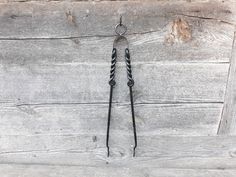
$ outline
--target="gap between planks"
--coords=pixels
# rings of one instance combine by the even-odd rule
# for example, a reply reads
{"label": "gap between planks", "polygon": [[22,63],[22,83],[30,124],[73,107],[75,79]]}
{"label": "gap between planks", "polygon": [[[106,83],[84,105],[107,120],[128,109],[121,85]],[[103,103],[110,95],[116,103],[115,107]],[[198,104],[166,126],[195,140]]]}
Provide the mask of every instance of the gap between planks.
{"label": "gap between planks", "polygon": [[205,177],[206,175],[209,177],[221,177],[227,175],[227,177],[234,177],[236,173],[236,169],[190,169],[168,168],[136,168],[122,167],[124,168],[118,167],[96,167],[90,166],[86,167],[82,166],[65,166],[45,165],[41,165],[19,164],[0,164],[0,173],[4,173],[4,177],[10,177],[22,175],[25,177],[44,177],[50,175],[50,177],[58,177],[58,175],[62,176],[71,177],[77,176],[78,177],[83,176],[98,177],[111,177],[109,176],[118,177],[167,177],[165,176],[172,177],[190,177],[188,176],[195,177]]}

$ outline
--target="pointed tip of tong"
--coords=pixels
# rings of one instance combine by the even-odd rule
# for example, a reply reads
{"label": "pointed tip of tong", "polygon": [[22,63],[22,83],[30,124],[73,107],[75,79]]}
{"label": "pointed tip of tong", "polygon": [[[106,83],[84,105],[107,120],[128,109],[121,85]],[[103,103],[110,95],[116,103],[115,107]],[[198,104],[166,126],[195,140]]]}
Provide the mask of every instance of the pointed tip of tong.
{"label": "pointed tip of tong", "polygon": [[[137,156],[136,155],[136,150],[135,152],[136,148],[135,146],[133,149],[133,157]],[[107,147],[107,157],[111,156],[110,155],[109,147]]]}
{"label": "pointed tip of tong", "polygon": [[110,155],[109,147],[107,147],[107,157],[111,156]]}
{"label": "pointed tip of tong", "polygon": [[134,147],[133,150],[133,156],[134,158],[136,154],[135,153],[136,147]]}

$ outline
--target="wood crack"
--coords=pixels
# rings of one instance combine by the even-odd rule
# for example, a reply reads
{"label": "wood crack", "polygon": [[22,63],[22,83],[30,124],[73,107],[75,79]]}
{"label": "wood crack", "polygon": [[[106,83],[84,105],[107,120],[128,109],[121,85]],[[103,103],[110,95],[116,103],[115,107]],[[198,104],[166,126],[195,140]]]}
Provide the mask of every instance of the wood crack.
{"label": "wood crack", "polygon": [[206,17],[194,15],[180,14],[182,13],[178,14],[175,15],[179,15],[187,17],[196,18],[206,20],[212,20],[227,24],[229,25],[236,26],[236,24],[231,22],[226,21],[224,20],[211,17]]}
{"label": "wood crack", "polygon": [[[30,106],[39,106],[56,105],[106,105],[109,103],[107,102],[88,102],[90,103],[82,102],[74,102],[68,103],[70,102],[65,103],[61,102],[62,103],[56,102],[58,103],[54,102],[49,103],[25,103],[13,105],[17,107]],[[136,105],[179,105],[194,104],[223,104],[223,101],[218,101],[194,102],[189,102],[173,101],[175,102],[170,101],[166,101],[166,102],[153,103],[143,102],[137,102],[133,104]],[[127,105],[130,103],[128,102],[112,102],[113,104],[120,105]],[[5,104],[3,103],[2,103],[0,104]],[[8,102],[7,104],[9,104]]]}
{"label": "wood crack", "polygon": [[14,151],[6,151],[0,152],[0,155],[9,154],[13,154],[28,153],[36,153],[34,152],[39,153],[56,153],[60,152],[73,153],[84,153],[89,151],[90,150],[85,150],[81,151],[83,150],[68,149],[55,150],[53,149],[48,149],[44,150],[30,150]]}
{"label": "wood crack", "polygon": [[[0,38],[0,40],[10,40],[8,41],[13,40],[52,40],[69,39],[75,39],[92,38],[104,38],[115,37],[118,35],[114,34],[112,35],[88,35],[74,36],[54,37],[31,37],[15,38]],[[127,33],[126,36],[139,35],[153,33],[160,31],[161,30],[151,30],[149,31],[137,32],[131,33]]]}

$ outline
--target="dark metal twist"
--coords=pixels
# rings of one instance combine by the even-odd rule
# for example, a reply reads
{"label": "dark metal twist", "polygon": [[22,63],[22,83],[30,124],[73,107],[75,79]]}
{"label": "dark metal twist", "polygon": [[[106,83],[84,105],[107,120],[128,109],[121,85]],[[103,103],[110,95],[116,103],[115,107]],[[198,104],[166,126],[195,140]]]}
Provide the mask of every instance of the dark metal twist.
{"label": "dark metal twist", "polygon": [[125,59],[127,71],[127,76],[128,80],[127,84],[130,88],[131,87],[134,85],[134,81],[132,77],[131,63],[129,50],[127,47],[125,50]]}
{"label": "dark metal twist", "polygon": [[112,53],[111,68],[110,72],[110,76],[109,85],[114,86],[116,83],[114,79],[115,79],[115,73],[116,65],[117,53],[116,48],[113,48]]}

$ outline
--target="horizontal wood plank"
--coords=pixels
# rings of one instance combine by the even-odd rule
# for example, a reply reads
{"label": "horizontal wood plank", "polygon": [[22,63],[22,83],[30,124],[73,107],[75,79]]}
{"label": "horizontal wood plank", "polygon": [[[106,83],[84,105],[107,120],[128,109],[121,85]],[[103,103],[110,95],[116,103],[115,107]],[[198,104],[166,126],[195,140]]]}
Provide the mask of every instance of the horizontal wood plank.
{"label": "horizontal wood plank", "polygon": [[[153,62],[157,61],[166,62],[170,61],[177,62],[229,62],[231,52],[233,37],[233,32],[231,27],[229,28],[224,24],[215,24],[206,22],[202,23],[193,32],[193,37],[190,42],[173,45],[168,45],[165,40],[167,33],[163,30],[156,32],[143,34],[129,35],[128,37],[132,60],[132,62]],[[0,62],[5,65],[9,65],[46,64],[80,63],[96,63],[109,62],[111,57],[111,53],[114,37],[91,37],[87,38],[55,39],[9,40],[0,40]],[[120,56],[124,56],[123,49],[120,45],[118,52]],[[124,61],[121,57],[120,61]]]}
{"label": "horizontal wood plank", "polygon": [[157,168],[127,168],[129,167],[118,168],[106,167],[108,168],[90,167],[85,167],[63,166],[56,166],[34,165],[24,165],[0,164],[0,174],[4,177],[16,177],[14,176],[23,177],[59,177],[57,176],[65,177],[63,176],[70,177],[76,177],[74,176],[81,177],[111,177],[109,176],[116,177],[190,177],[188,176],[195,177],[221,177],[225,176],[230,177],[235,177],[236,173],[236,170],[232,169],[223,170],[211,169],[206,170],[204,169],[179,169]]}
{"label": "horizontal wood plank", "polygon": [[[151,1],[147,3],[139,1],[130,1],[132,2],[123,1],[111,2],[104,1],[102,2],[57,2],[59,3],[51,2],[5,3],[0,3],[0,38],[43,38],[81,36],[108,35],[113,35],[114,31],[113,28],[118,21],[120,13],[124,16],[124,22],[127,26],[129,30],[128,33],[140,33],[159,30],[164,28],[171,22],[179,16],[182,16],[188,19],[192,17],[196,19],[194,27],[198,21],[204,20],[216,23],[222,22],[226,25],[228,24],[235,25],[235,3],[226,1],[215,1],[195,2],[189,3],[178,1],[172,3],[161,1]],[[224,29],[226,33],[228,30]]]}
{"label": "horizontal wood plank", "polygon": [[[0,107],[0,135],[13,135],[42,134],[76,134],[105,134],[107,121],[108,104],[97,105],[95,104],[80,104],[64,105],[57,104],[53,105],[25,105],[14,107],[10,107],[4,106]],[[215,135],[217,131],[218,124],[220,119],[222,104],[171,104],[153,104],[137,104],[135,107],[135,112],[138,135],[180,135],[184,136]],[[112,110],[111,132],[127,135],[128,134],[132,135],[132,123],[130,105],[119,105],[115,104]]]}
{"label": "horizontal wood plank", "polygon": [[218,168],[222,169],[227,168],[235,168],[235,147],[236,137],[215,136],[195,137],[145,136],[138,136],[138,146],[135,159],[132,156],[132,151],[133,137],[117,135],[113,134],[110,142],[111,154],[110,158],[106,158],[105,136],[101,135],[94,138],[93,136],[69,135],[58,136],[56,135],[31,135],[25,136],[19,135],[1,136],[0,140],[1,144],[0,163],[21,163],[28,164],[79,165],[105,167],[126,167],[127,165],[130,167],[149,167],[182,168]]}
{"label": "horizontal wood plank", "polygon": [[[75,65],[45,65],[9,66],[2,65],[0,69],[0,102],[4,103],[21,104],[50,103],[108,103],[109,87],[108,83],[110,64],[77,64]],[[197,64],[178,64],[174,63],[166,64],[153,63],[151,64],[137,64],[133,65],[133,76],[135,81],[134,90],[134,98],[135,103],[157,103],[180,102],[222,102],[224,94],[226,81],[228,70],[228,64],[209,64],[205,65]],[[114,91],[114,102],[129,102],[129,93],[126,81],[126,74],[124,62],[122,67],[118,63],[117,70],[117,84]]]}

